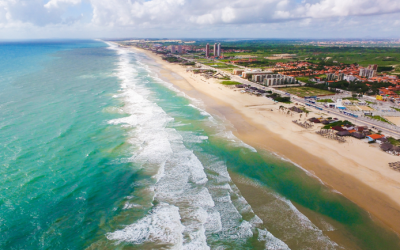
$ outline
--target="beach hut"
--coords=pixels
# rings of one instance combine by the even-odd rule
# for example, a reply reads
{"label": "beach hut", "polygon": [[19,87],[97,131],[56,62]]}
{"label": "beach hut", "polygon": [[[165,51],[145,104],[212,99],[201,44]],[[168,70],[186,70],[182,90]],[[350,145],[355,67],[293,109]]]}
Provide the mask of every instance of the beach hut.
{"label": "beach hut", "polygon": [[346,131],[341,131],[336,133],[336,135],[341,136],[349,136],[352,134],[350,132],[345,130]]}
{"label": "beach hut", "polygon": [[391,150],[394,154],[399,155],[400,153],[400,147],[396,146],[393,146]]}
{"label": "beach hut", "polygon": [[393,145],[387,142],[382,144],[381,143],[380,148],[384,151],[391,151],[393,147]]}
{"label": "beach hut", "polygon": [[367,136],[366,136],[368,140],[368,141],[372,142],[370,141],[374,141],[378,139],[386,137],[383,135],[376,134],[372,134]]}
{"label": "beach hut", "polygon": [[388,139],[386,138],[380,138],[376,139],[376,142],[379,144],[383,144],[388,142]]}
{"label": "beach hut", "polygon": [[325,125],[331,124],[330,123],[330,121],[326,120],[322,120],[321,123]]}
{"label": "beach hut", "polygon": [[332,129],[340,132],[341,131],[348,131],[344,129],[340,126],[333,126]]}
{"label": "beach hut", "polygon": [[290,110],[298,113],[302,113],[305,112],[301,109],[297,107],[293,106],[294,107],[289,108]]}
{"label": "beach hut", "polygon": [[352,137],[359,139],[364,139],[365,137],[365,135],[361,133],[355,132],[350,134],[352,135],[350,136],[354,136]]}
{"label": "beach hut", "polygon": [[320,120],[314,117],[315,118],[310,118],[309,121],[315,123],[321,123]]}

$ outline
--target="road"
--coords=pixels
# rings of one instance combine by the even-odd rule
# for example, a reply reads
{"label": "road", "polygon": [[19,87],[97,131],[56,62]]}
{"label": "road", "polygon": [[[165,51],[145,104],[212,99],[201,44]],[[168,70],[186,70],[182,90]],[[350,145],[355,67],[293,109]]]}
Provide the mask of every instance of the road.
{"label": "road", "polygon": [[[377,121],[376,122],[372,121],[365,121],[358,118],[352,117],[344,114],[337,110],[331,108],[327,108],[321,105],[316,104],[318,105],[314,105],[323,109],[320,111],[323,111],[353,122],[359,125],[366,126],[372,128],[373,127],[378,130],[382,131],[383,134],[393,136],[400,139],[400,132],[395,130],[384,127]],[[212,67],[196,62],[196,60],[186,58],[176,55],[178,57],[184,60],[198,64],[202,65],[202,68],[213,70],[225,75],[229,75],[232,80],[239,82],[243,84],[250,85],[253,87],[262,88],[266,90],[270,90],[276,93],[284,94],[284,92],[273,88],[264,86],[247,80],[240,77]],[[295,96],[291,95],[292,100],[305,104],[307,103],[305,99]]]}

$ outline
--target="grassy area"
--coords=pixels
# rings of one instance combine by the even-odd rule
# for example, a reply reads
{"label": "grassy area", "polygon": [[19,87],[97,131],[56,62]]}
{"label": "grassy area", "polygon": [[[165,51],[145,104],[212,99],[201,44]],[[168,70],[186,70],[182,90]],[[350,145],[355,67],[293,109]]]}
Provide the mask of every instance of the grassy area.
{"label": "grassy area", "polygon": [[375,116],[366,115],[369,117],[373,119],[377,120],[391,124],[393,124],[384,118],[380,116],[375,115]]}
{"label": "grassy area", "polygon": [[302,82],[306,82],[309,81],[310,78],[308,77],[295,77],[296,79]]}
{"label": "grassy area", "polygon": [[291,103],[290,98],[291,97],[283,97],[280,95],[276,93],[272,93],[266,96],[269,97],[278,102],[286,103],[289,104]]}
{"label": "grassy area", "polygon": [[393,109],[399,112],[400,112],[400,109],[399,108],[391,107]]}
{"label": "grassy area", "polygon": [[304,112],[308,114],[309,113],[311,112],[304,107],[300,107],[300,109]]}
{"label": "grassy area", "polygon": [[328,95],[334,94],[332,92],[315,88],[309,87],[290,87],[286,88],[281,88],[279,89],[288,93],[296,95],[302,97],[309,96]]}
{"label": "grassy area", "polygon": [[390,137],[388,138],[387,138],[390,143],[395,146],[399,146],[400,145],[400,141],[395,139],[396,138]]}
{"label": "grassy area", "polygon": [[346,120],[342,121],[338,121],[330,124],[325,125],[323,128],[324,129],[330,129],[332,127],[336,126],[349,125],[353,125],[350,121]]}
{"label": "grassy area", "polygon": [[224,81],[220,82],[221,84],[226,85],[235,85],[242,84],[240,82],[232,81]]}
{"label": "grassy area", "polygon": [[321,99],[316,101],[319,102],[330,103],[334,103],[334,101],[330,99]]}
{"label": "grassy area", "polygon": [[358,101],[360,100],[354,97],[347,97],[342,99],[346,100],[357,101]]}
{"label": "grassy area", "polygon": [[376,104],[374,102],[366,101],[367,104]]}

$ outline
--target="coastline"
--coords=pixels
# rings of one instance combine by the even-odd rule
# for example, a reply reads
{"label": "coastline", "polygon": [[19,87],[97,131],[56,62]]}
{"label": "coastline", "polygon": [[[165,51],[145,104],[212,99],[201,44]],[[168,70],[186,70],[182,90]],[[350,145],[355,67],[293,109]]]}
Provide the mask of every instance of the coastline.
{"label": "coastline", "polygon": [[[391,170],[388,166],[389,162],[399,161],[398,157],[389,155],[363,142],[353,138],[348,138],[346,144],[340,144],[336,141],[324,138],[318,135],[312,130],[306,130],[291,122],[294,118],[278,112],[278,105],[265,98],[260,98],[246,94],[242,94],[232,88],[220,84],[213,80],[205,80],[201,76],[188,73],[184,67],[163,61],[160,57],[148,51],[134,48],[150,57],[164,68],[160,73],[162,77],[166,79],[188,95],[202,100],[205,104],[208,112],[223,115],[235,128],[234,134],[249,145],[267,150],[290,160],[313,174],[327,185],[336,190],[371,214],[400,235],[400,173]],[[177,78],[174,74],[178,75],[182,78]]]}

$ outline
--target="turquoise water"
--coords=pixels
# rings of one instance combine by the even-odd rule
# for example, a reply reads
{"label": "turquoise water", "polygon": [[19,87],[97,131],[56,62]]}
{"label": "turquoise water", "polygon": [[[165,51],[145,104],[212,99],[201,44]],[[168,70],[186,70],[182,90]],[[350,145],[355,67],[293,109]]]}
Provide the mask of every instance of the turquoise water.
{"label": "turquoise water", "polygon": [[[367,213],[296,166],[269,153],[250,147],[233,136],[222,120],[205,112],[201,102],[191,99],[157,76],[156,69],[147,67],[148,59],[141,55],[99,42],[91,41],[50,42],[0,44],[0,190],[0,249],[237,249],[340,249],[347,248],[329,237],[330,232],[338,231],[361,249],[399,249],[399,239],[395,234],[376,225]],[[261,190],[269,197],[262,209],[255,212],[232,181],[229,173],[241,176],[243,181]],[[299,211],[299,207],[313,211],[312,221]],[[316,226],[315,217],[321,222]]]}

